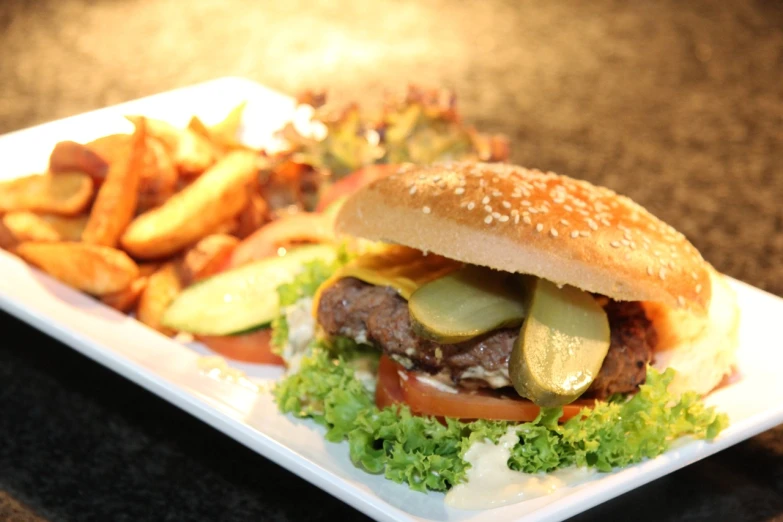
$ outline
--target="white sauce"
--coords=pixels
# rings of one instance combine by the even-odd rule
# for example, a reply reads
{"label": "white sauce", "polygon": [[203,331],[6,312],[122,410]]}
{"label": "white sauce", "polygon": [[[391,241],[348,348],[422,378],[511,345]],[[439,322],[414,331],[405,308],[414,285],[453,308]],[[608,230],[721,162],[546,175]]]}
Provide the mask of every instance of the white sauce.
{"label": "white sauce", "polygon": [[375,391],[377,379],[377,374],[373,366],[373,359],[370,357],[360,357],[350,362],[349,365],[354,369],[354,377],[362,383],[362,384],[369,392],[374,393]]}
{"label": "white sauce", "polygon": [[528,474],[511,470],[507,464],[511,454],[511,450],[520,440],[513,426],[499,441],[497,445],[489,441],[472,443],[464,458],[472,466],[467,472],[467,481],[454,487],[447,493],[445,501],[448,506],[459,509],[472,510],[487,509],[520,502],[550,494],[561,488],[584,482],[595,474],[594,470],[578,468],[567,468],[548,473]]}
{"label": "white sauce", "polygon": [[294,373],[298,371],[300,362],[315,334],[315,320],[312,314],[312,305],[313,303],[311,298],[302,298],[292,305],[288,306],[284,311],[288,327],[288,338],[281,355],[288,367],[288,373]]}
{"label": "white sauce", "polygon": [[484,368],[480,366],[469,367],[461,374],[460,379],[466,379],[473,378],[483,380],[490,384],[494,388],[500,388],[511,384],[510,378],[508,372],[508,367],[507,364],[504,368],[492,371],[488,371]]}
{"label": "white sauce", "polygon": [[227,364],[226,360],[219,356],[205,356],[199,358],[197,364],[202,373],[216,380],[237,384],[256,392],[260,391],[259,386],[248,379],[244,373],[240,370],[233,368]]}
{"label": "white sauce", "polygon": [[420,374],[415,374],[415,379],[422,383],[432,387],[438,390],[443,392],[456,394],[459,393],[456,388],[434,378],[426,375]]}

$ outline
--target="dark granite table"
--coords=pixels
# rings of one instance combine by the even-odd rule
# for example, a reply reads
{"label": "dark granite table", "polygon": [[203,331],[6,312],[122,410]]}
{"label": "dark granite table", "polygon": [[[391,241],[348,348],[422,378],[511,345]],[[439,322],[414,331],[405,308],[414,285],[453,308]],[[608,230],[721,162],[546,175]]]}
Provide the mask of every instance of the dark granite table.
{"label": "dark granite table", "polygon": [[[512,138],[515,162],[585,178],[629,195],[684,232],[719,270],[779,295],[783,293],[783,2],[528,2],[366,1],[323,2],[83,0],[6,0],[0,4],[0,133],[224,75],[242,75],[290,93],[302,87],[329,87],[335,98],[372,103],[383,88],[401,89],[409,80],[456,89],[465,118],[486,130],[505,132]],[[0,520],[227,520],[360,519],[357,512],[136,386],[7,315],[0,316]],[[783,427],[779,427],[575,517],[581,521],[604,520],[783,520]]]}

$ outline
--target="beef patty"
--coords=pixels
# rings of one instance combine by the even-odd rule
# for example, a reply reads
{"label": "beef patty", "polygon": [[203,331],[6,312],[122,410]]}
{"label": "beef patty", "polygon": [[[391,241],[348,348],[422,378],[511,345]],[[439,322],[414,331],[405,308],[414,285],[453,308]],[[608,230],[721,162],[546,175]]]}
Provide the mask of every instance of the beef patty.
{"label": "beef patty", "polygon": [[[328,335],[340,335],[376,345],[408,369],[426,372],[465,388],[500,388],[511,386],[508,371],[508,361],[515,341],[519,334],[519,329],[500,329],[459,344],[443,344],[420,337],[413,331],[406,301],[393,288],[370,285],[354,278],[343,278],[325,290],[320,299],[318,309],[318,322]],[[624,302],[602,299],[602,304],[608,316],[611,333],[611,344],[598,376],[583,396],[601,399],[616,393],[632,392],[645,381],[647,364],[651,361],[652,351],[657,341],[657,334],[639,302]]]}

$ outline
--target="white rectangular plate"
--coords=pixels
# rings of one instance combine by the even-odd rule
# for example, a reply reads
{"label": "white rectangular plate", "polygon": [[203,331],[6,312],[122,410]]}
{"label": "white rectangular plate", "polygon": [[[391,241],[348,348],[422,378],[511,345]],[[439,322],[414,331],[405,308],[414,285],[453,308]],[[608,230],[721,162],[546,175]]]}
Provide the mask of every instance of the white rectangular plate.
{"label": "white rectangular plate", "polygon": [[[377,520],[491,521],[517,520],[536,521],[564,519],[694,462],[783,422],[783,381],[778,377],[783,366],[783,338],[775,328],[783,314],[783,299],[732,279],[742,310],[739,358],[741,380],[710,395],[709,402],[728,414],[732,423],[715,443],[689,442],[654,459],[543,498],[482,512],[458,511],[444,506],[444,494],[410,492],[408,488],[352,467],[345,444],[328,443],[322,438],[323,430],[309,421],[299,421],[278,413],[267,386],[282,374],[278,367],[234,363],[261,389],[217,379],[199,370],[198,360],[209,351],[196,343],[182,344],[168,338],[35,270],[13,256],[0,250],[0,307],[179,407]],[[225,78],[26,129],[0,137],[0,153],[4,167],[0,179],[45,171],[52,147],[59,140],[87,141],[108,133],[133,131],[124,114],[144,114],[184,126],[193,113],[212,123],[243,99],[247,101],[244,137],[250,144],[275,146],[270,134],[295,115],[293,99],[241,78]]]}

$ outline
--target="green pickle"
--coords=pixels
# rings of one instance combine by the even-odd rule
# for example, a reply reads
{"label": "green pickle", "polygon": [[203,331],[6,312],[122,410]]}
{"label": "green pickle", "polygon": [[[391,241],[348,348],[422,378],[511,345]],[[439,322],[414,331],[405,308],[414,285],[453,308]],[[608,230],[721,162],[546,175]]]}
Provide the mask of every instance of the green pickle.
{"label": "green pickle", "polygon": [[414,330],[421,336],[442,343],[450,344],[462,342],[499,328],[521,326],[525,315],[525,292],[517,277],[511,274],[476,266],[467,266],[423,285],[410,296],[408,306]]}
{"label": "green pickle", "polygon": [[519,394],[542,407],[558,407],[572,402],[580,397],[589,387],[599,372],[610,346],[610,329],[606,313],[596,300],[588,293],[567,285],[560,287],[547,280],[523,276],[528,292],[529,303],[526,318],[509,360],[509,374],[514,387]]}

